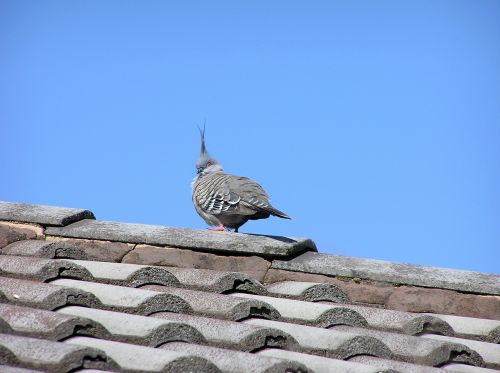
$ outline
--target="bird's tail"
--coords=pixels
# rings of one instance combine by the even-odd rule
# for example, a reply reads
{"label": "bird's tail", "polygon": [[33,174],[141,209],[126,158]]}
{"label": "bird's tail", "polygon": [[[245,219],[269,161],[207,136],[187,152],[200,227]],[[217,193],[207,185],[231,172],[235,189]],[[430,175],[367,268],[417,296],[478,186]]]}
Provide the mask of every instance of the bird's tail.
{"label": "bird's tail", "polygon": [[264,209],[272,215],[275,216],[286,219],[292,219],[288,215],[277,209],[271,206],[266,206]]}

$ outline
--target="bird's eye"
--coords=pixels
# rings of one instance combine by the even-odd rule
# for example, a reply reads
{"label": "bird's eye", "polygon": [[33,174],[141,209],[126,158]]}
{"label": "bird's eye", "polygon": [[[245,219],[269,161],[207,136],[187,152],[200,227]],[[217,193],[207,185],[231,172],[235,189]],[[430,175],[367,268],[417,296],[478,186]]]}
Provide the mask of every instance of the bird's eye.
{"label": "bird's eye", "polygon": [[213,165],[213,163],[212,162],[208,162],[206,166],[207,167],[209,167]]}

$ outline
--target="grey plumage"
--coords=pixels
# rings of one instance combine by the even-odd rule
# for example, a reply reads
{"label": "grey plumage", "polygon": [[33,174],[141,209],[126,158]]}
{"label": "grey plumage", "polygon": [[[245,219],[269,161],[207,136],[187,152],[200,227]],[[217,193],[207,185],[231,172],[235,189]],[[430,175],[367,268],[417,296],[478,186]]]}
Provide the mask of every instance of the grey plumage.
{"label": "grey plumage", "polygon": [[200,130],[201,138],[201,151],[196,164],[198,174],[192,184],[192,197],[195,208],[198,213],[209,225],[232,228],[237,232],[239,227],[249,220],[265,219],[271,215],[287,219],[291,218],[272,206],[269,202],[269,197],[260,185],[249,178],[227,174],[216,160],[209,155],[205,148],[204,130]]}

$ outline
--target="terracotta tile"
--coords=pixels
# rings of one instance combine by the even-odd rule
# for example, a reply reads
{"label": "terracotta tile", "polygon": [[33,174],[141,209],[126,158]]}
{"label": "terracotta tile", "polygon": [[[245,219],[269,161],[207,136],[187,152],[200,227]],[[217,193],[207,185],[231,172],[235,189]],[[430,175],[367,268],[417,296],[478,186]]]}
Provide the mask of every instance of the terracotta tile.
{"label": "terracotta tile", "polygon": [[24,228],[17,227],[13,225],[8,225],[0,222],[0,249],[14,242],[29,239],[36,239],[36,233],[31,230]]}
{"label": "terracotta tile", "polygon": [[120,262],[125,255],[127,253],[133,249],[135,245],[127,243],[96,240],[51,237],[47,237],[47,241],[58,243],[54,246],[61,252],[68,251],[68,252],[76,250],[82,253],[81,257],[75,257],[67,256],[76,259],[82,259],[98,261],[113,262]]}
{"label": "terracotta tile", "polygon": [[28,230],[33,232],[36,234],[36,238],[41,239],[45,238],[44,232],[44,228],[41,226],[37,224],[31,223],[22,223],[12,222],[2,221],[0,224],[8,226],[15,228],[18,228]]}
{"label": "terracotta tile", "polygon": [[312,274],[275,269],[271,268],[267,273],[264,282],[267,283],[272,283],[282,281],[296,281],[313,282],[333,284],[345,292],[351,301],[355,302],[384,305],[394,288],[392,285],[379,283],[374,283],[358,282],[352,279],[340,280],[336,278],[323,275]]}
{"label": "terracotta tile", "polygon": [[270,265],[270,262],[262,258],[255,256],[228,256],[209,253],[197,252],[186,249],[170,248],[145,245],[138,245],[123,258],[122,262],[128,263],[171,266],[185,268],[210,269],[220,271],[226,271],[243,272],[255,279],[262,281]]}
{"label": "terracotta tile", "polygon": [[440,289],[432,289],[401,286],[403,287],[396,288],[386,302],[386,307],[396,310],[401,310],[413,312],[423,312],[440,313],[463,316],[500,320],[500,297],[496,296],[488,296],[469,294],[464,294],[453,291]]}

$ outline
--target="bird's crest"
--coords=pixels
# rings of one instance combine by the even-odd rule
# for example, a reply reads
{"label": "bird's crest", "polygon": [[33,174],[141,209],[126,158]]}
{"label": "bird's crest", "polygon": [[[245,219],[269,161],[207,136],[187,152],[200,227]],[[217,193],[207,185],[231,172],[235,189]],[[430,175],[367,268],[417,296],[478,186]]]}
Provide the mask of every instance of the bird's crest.
{"label": "bird's crest", "polygon": [[207,154],[205,144],[205,135],[206,123],[206,119],[204,120],[203,129],[199,126],[198,127],[199,133],[200,131],[201,141],[201,150],[200,155],[203,154]]}
{"label": "bird's crest", "polygon": [[[200,154],[197,161],[196,162],[196,167],[199,173],[209,167],[213,165],[218,165],[218,161],[211,157],[207,150],[206,151],[205,138],[206,120],[204,121],[203,130],[202,128],[198,126],[201,138],[201,147]],[[219,167],[221,170],[220,166]]]}

